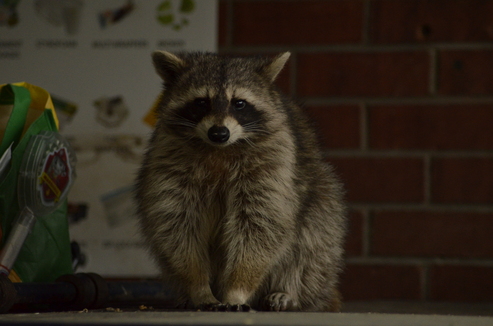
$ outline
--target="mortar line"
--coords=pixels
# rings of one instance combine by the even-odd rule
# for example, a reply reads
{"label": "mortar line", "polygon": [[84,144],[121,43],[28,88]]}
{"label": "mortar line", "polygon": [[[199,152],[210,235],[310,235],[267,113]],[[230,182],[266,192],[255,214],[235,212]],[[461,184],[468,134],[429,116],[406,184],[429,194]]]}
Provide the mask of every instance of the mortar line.
{"label": "mortar line", "polygon": [[420,284],[421,298],[422,301],[426,301],[429,300],[430,295],[429,297],[430,292],[429,285],[430,284],[429,279],[429,270],[430,268],[428,263],[426,263],[422,265],[420,273],[421,280]]}
{"label": "mortar line", "polygon": [[371,251],[371,232],[372,234],[371,225],[371,221],[372,217],[370,211],[367,209],[363,211],[362,236],[362,255],[365,257],[370,257]]}
{"label": "mortar line", "polygon": [[424,203],[430,205],[432,197],[431,192],[431,186],[432,188],[431,181],[431,156],[432,155],[428,154],[424,156],[424,165],[423,167],[424,171],[423,170],[424,177],[423,183],[424,190],[423,188],[424,194]]}
{"label": "mortar line", "polygon": [[363,11],[362,34],[362,44],[365,45],[370,45],[370,31],[371,11],[371,4],[369,0],[365,0],[363,7]]}
{"label": "mortar line", "polygon": [[244,53],[246,52],[269,53],[286,51],[288,48],[297,52],[312,53],[335,52],[375,53],[378,52],[427,52],[432,47],[437,50],[493,50],[493,43],[432,43],[416,44],[412,43],[406,44],[364,44],[362,41],[357,43],[343,44],[305,45],[303,44],[277,45],[239,45],[229,49],[232,52]]}
{"label": "mortar line", "polygon": [[346,104],[352,104],[354,105],[363,102],[369,105],[469,105],[473,104],[480,105],[491,105],[493,101],[493,97],[488,95],[483,96],[435,96],[399,97],[349,97],[299,97],[299,100],[311,105],[323,105]]}
{"label": "mortar line", "polygon": [[233,2],[230,0],[226,3],[227,7],[226,9],[227,15],[227,26],[226,43],[226,47],[230,48],[233,47],[234,26],[234,15]]}
{"label": "mortar line", "polygon": [[454,150],[440,151],[438,152],[432,149],[426,150],[412,150],[414,149],[406,150],[373,150],[363,151],[359,149],[332,149],[328,148],[326,151],[326,159],[345,157],[343,158],[414,158],[419,159],[430,154],[435,158],[469,158],[473,159],[478,158],[484,158],[493,159],[493,149],[489,150],[473,150],[469,151],[463,150]]}
{"label": "mortar line", "polygon": [[456,204],[427,204],[419,203],[411,204],[413,203],[405,204],[388,204],[356,203],[349,203],[348,205],[350,210],[364,210],[401,211],[425,212],[434,213],[472,213],[493,214],[493,205],[488,205]]}
{"label": "mortar line", "polygon": [[436,95],[438,90],[438,58],[437,51],[435,48],[431,48],[429,52],[430,56],[429,87],[430,96],[431,95]]}
{"label": "mortar line", "polygon": [[423,266],[425,263],[427,266],[438,265],[464,266],[477,267],[493,267],[493,259],[473,259],[465,258],[461,259],[457,258],[453,258],[415,257],[410,257],[402,258],[402,256],[370,257],[359,257],[354,256],[345,258],[346,264],[359,265],[387,265],[410,266]]}
{"label": "mortar line", "polygon": [[370,138],[369,132],[370,132],[368,123],[368,111],[369,109],[366,103],[365,104],[364,102],[360,104],[360,110],[359,108],[360,114],[360,146],[361,150],[365,152],[369,150],[369,136]]}

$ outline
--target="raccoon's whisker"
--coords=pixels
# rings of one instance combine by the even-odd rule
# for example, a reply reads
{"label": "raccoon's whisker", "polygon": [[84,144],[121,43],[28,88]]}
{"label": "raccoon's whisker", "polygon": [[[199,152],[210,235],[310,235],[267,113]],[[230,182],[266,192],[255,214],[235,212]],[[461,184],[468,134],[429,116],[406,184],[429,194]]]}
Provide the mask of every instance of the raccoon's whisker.
{"label": "raccoon's whisker", "polygon": [[257,132],[261,132],[270,134],[270,132],[263,128],[259,126],[251,126],[243,125],[243,129],[246,131]]}
{"label": "raccoon's whisker", "polygon": [[253,121],[245,124],[242,126],[247,128],[250,127],[260,126],[259,125],[260,120],[255,120],[257,121]]}
{"label": "raccoon's whisker", "polygon": [[168,119],[171,121],[177,121],[189,123],[191,125],[196,126],[196,122],[193,121],[182,116],[175,112],[173,114],[174,119],[172,118]]}
{"label": "raccoon's whisker", "polygon": [[244,138],[245,142],[248,144],[252,147],[257,147],[257,145],[253,142],[252,141],[249,137],[245,137],[247,138]]}
{"label": "raccoon's whisker", "polygon": [[194,128],[196,127],[196,123],[185,118],[181,117],[177,115],[175,118],[171,118],[167,119],[168,123],[174,125],[178,125]]}
{"label": "raccoon's whisker", "polygon": [[173,122],[173,125],[177,125],[193,128],[197,127],[195,126],[197,125],[188,122],[184,122],[177,121]]}
{"label": "raccoon's whisker", "polygon": [[257,121],[250,122],[243,125],[243,127],[245,131],[262,132],[268,134],[270,134],[270,132],[265,129],[258,123],[261,120],[255,120]]}
{"label": "raccoon's whisker", "polygon": [[272,133],[268,131],[263,129],[249,128],[244,128],[245,133],[246,132],[250,132],[258,134],[269,135],[273,134]]}

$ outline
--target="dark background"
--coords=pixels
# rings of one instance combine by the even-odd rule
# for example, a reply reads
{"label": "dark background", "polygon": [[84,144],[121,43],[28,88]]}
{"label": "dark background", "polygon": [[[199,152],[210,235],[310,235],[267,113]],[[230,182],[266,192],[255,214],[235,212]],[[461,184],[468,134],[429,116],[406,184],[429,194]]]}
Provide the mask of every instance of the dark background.
{"label": "dark background", "polygon": [[290,62],[278,80],[279,86],[287,93],[302,101],[319,128],[327,159],[334,164],[347,187],[350,210],[350,230],[347,241],[347,267],[342,277],[341,288],[345,300],[405,300],[478,302],[493,300],[493,0],[365,0],[285,1],[248,1],[220,0],[219,51],[225,54],[262,54],[271,55],[288,50],[292,52]]}

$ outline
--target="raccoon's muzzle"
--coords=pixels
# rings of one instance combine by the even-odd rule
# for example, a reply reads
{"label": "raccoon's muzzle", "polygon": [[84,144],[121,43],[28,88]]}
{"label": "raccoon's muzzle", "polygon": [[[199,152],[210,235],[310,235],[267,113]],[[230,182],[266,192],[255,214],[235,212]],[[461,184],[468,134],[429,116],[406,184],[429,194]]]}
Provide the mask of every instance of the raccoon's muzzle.
{"label": "raccoon's muzzle", "polygon": [[227,142],[230,137],[230,132],[228,128],[224,126],[220,126],[214,125],[208,131],[208,138],[213,142],[218,144]]}

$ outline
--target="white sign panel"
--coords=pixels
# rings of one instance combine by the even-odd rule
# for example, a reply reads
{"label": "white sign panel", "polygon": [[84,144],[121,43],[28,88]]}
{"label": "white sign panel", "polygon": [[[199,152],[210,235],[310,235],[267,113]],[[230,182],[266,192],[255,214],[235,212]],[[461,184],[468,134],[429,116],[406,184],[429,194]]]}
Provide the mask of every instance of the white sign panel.
{"label": "white sign panel", "polygon": [[62,133],[71,141],[78,154],[77,179],[69,197],[72,207],[71,237],[80,244],[87,263],[77,271],[99,273],[105,276],[156,276],[156,269],[144,251],[137,231],[131,189],[145,143],[151,128],[142,121],[160,91],[161,83],[152,66],[150,55],[154,50],[183,51],[216,51],[217,19],[217,0],[0,0],[0,84],[24,81],[42,87],[52,94],[62,126]]}

